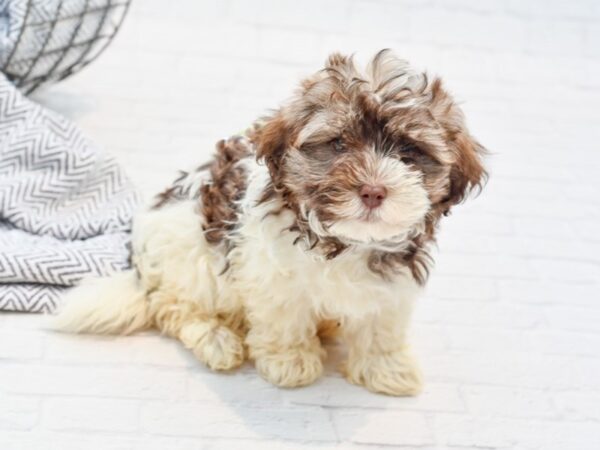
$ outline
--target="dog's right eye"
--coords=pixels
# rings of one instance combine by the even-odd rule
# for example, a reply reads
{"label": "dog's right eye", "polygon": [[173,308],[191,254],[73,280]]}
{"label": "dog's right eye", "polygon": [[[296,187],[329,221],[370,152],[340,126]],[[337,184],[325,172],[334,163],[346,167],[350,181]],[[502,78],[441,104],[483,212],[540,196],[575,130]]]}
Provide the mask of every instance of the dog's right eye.
{"label": "dog's right eye", "polygon": [[345,150],[345,146],[343,140],[340,138],[336,138],[329,142],[331,146],[335,152],[340,153],[344,151]]}

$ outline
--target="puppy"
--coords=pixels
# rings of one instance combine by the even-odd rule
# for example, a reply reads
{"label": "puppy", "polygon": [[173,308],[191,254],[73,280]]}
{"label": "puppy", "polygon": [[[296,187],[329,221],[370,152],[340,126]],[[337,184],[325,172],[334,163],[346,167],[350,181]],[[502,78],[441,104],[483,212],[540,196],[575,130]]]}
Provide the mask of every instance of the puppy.
{"label": "puppy", "polygon": [[218,143],[215,158],[192,173],[185,173],[160,195],[153,208],[139,216],[134,223],[132,270],[103,279],[86,280],[68,296],[65,307],[55,319],[55,327],[64,331],[126,334],[153,327],[179,340],[212,370],[232,370],[249,357],[265,380],[282,387],[309,385],[322,374],[324,353],[318,330],[332,331],[332,323],[348,345],[348,357],[343,370],[347,379],[372,391],[395,395],[414,395],[421,387],[421,374],[409,350],[406,336],[414,300],[427,278],[431,261],[428,251],[440,219],[486,177],[481,158],[485,150],[468,132],[462,112],[438,80],[414,71],[386,49],[375,56],[364,71],[360,71],[350,57],[334,54],[328,58],[325,68],[305,80],[287,103],[244,134]]}

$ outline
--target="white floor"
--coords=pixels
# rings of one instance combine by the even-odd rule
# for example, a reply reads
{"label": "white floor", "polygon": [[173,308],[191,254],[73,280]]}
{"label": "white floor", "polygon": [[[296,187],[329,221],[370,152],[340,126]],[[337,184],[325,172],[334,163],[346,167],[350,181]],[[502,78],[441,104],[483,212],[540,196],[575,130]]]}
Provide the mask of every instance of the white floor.
{"label": "white floor", "polygon": [[136,0],[121,34],[100,60],[70,80],[37,95],[37,99],[75,120],[94,138],[117,156],[148,198],[171,181],[177,170],[204,161],[216,140],[245,128],[253,119],[282,101],[300,76],[318,68],[329,50],[357,51],[360,60],[382,47],[392,47],[419,66],[443,75],[452,91],[462,100],[473,131],[490,150],[491,179],[482,196],[460,207],[443,223],[436,268],[427,294],[420,303],[413,336],[428,381],[425,393],[418,398],[400,399],[373,395],[346,383],[333,372],[313,386],[297,390],[277,390],[259,379],[250,365],[234,375],[211,374],[173,341],[150,334],[128,338],[86,338],[55,335],[42,331],[37,315],[0,314],[0,449],[6,450],[258,448],[355,448],[484,449],[595,450],[600,448],[600,4],[597,0],[545,0],[259,1]]}

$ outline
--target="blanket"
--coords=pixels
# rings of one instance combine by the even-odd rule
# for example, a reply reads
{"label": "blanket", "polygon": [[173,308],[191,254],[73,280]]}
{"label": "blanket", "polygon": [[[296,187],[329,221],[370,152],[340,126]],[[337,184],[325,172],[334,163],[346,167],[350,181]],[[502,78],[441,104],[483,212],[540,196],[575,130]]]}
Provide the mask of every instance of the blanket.
{"label": "blanket", "polygon": [[28,100],[0,73],[0,310],[50,312],[56,307],[63,291],[87,275],[103,275],[129,267],[129,234],[133,215],[139,203],[139,198],[131,183],[115,160],[87,139],[77,127],[67,119]]}

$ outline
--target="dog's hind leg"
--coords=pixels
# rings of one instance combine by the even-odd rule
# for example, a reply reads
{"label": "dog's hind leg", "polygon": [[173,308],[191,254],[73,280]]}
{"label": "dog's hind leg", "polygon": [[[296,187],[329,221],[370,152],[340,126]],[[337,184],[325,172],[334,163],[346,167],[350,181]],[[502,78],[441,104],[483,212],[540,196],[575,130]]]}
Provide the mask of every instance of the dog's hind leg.
{"label": "dog's hind leg", "polygon": [[150,294],[149,298],[151,311],[155,326],[164,333],[181,341],[185,347],[191,350],[198,359],[214,370],[228,370],[238,367],[243,363],[245,355],[242,332],[241,330],[229,326],[218,316],[203,313],[196,304],[191,302],[179,301],[171,294],[161,291],[157,291]]}

